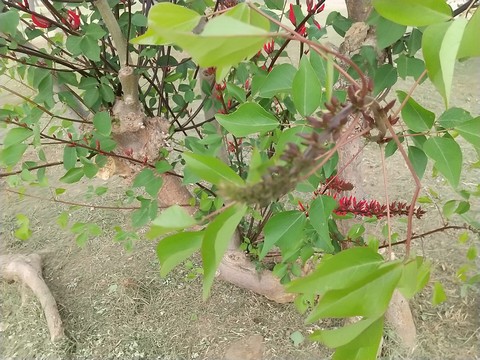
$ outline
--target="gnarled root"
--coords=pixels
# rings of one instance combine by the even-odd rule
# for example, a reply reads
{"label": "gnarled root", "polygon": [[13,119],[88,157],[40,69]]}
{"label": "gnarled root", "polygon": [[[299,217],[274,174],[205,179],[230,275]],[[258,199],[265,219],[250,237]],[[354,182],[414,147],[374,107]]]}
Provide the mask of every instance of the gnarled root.
{"label": "gnarled root", "polygon": [[4,255],[0,256],[0,276],[7,281],[20,281],[31,289],[40,302],[45,315],[52,342],[58,341],[64,337],[64,330],[55,299],[46,284],[42,276],[41,256],[37,254],[24,255],[14,254],[12,255]]}

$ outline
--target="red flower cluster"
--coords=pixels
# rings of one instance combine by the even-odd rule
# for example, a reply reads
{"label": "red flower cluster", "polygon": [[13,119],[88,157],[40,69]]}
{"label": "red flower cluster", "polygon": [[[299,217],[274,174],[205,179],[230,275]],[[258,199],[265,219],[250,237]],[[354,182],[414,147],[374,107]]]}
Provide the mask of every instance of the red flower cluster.
{"label": "red flower cluster", "polygon": [[[353,195],[349,197],[343,197],[338,200],[339,206],[333,211],[338,215],[345,215],[350,213],[361,216],[371,217],[375,216],[380,219],[387,216],[387,205],[382,205],[376,200],[362,200],[358,201]],[[408,215],[411,206],[401,202],[394,202],[389,205],[389,211],[391,216],[404,216]],[[427,212],[419,207],[414,209],[413,214],[419,219]]]}
{"label": "red flower cluster", "polygon": [[[289,17],[290,22],[296,27],[297,26],[297,22],[294,10],[293,4],[290,4]],[[297,31],[300,35],[305,36],[306,32],[306,28],[305,25],[302,25]]]}
{"label": "red flower cluster", "polygon": [[265,52],[269,55],[274,52],[274,43],[275,45],[273,38],[271,41],[263,45],[263,48]]}
{"label": "red flower cluster", "polygon": [[342,179],[337,176],[333,175],[328,178],[324,183],[320,189],[314,191],[314,195],[316,196],[320,194],[324,194],[328,189],[337,193],[345,191],[350,191],[354,188],[353,184]]}

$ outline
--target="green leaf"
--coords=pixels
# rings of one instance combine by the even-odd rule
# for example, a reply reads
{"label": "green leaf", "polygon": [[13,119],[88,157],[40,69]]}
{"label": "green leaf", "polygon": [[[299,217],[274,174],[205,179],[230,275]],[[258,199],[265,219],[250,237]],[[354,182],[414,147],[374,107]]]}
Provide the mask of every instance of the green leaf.
{"label": "green leaf", "polygon": [[14,233],[15,237],[21,240],[27,240],[31,237],[32,233],[32,232],[29,227],[29,218],[26,216],[22,214],[18,214],[16,215],[17,221],[17,227]]}
{"label": "green leaf", "polygon": [[84,36],[79,43],[81,52],[89,59],[93,61],[100,61],[100,47],[98,44],[98,40],[94,38],[88,36]]}
{"label": "green leaf", "polygon": [[384,49],[396,42],[397,40],[401,39],[406,30],[406,25],[400,25],[387,19],[380,16],[374,21],[373,25],[376,27],[376,31],[377,45],[379,49]]}
{"label": "green leaf", "polygon": [[375,73],[374,80],[374,88],[373,92],[375,96],[379,94],[382,91],[393,86],[396,82],[398,77],[396,69],[390,64],[384,64],[377,69]]}
{"label": "green leaf", "polygon": [[154,174],[153,170],[146,168],[136,175],[132,185],[134,187],[144,187],[146,192],[153,198],[156,198],[159,191],[163,184],[163,178]]}
{"label": "green leaf", "polygon": [[104,111],[103,112],[99,112],[95,114],[93,118],[93,122],[94,126],[98,133],[104,136],[109,136],[111,133],[111,119],[108,113]]}
{"label": "green leaf", "polygon": [[417,147],[413,146],[409,146],[408,149],[408,157],[413,166],[415,172],[420,179],[423,177],[428,161],[427,157],[423,151]]}
{"label": "green leaf", "polygon": [[63,165],[66,170],[69,170],[75,167],[77,160],[77,152],[75,147],[72,147],[67,145],[64,149],[63,158]]}
{"label": "green leaf", "polygon": [[[383,262],[383,258],[375,251],[369,248],[356,247],[342,251],[334,256],[322,260],[316,270],[306,277],[299,279],[293,281],[287,285],[287,291],[297,293],[303,293],[307,295],[317,295],[322,294],[329,290],[346,288],[366,277],[378,268]],[[342,281],[337,280],[342,278]]]}
{"label": "green leaf", "polygon": [[448,129],[453,128],[466,122],[473,118],[469,112],[461,108],[453,107],[446,110],[445,112],[441,114],[437,121],[441,126]]}
{"label": "green leaf", "polygon": [[336,84],[338,80],[339,74],[338,70],[334,69],[333,65],[334,61],[332,57],[328,54],[328,59],[325,59],[318,54],[314,51],[311,51],[310,57],[310,61],[312,66],[317,74],[318,78],[325,89],[327,101],[329,101],[331,97],[331,93],[333,89],[334,84]]}
{"label": "green leaf", "polygon": [[[416,132],[420,132],[429,131],[433,125],[435,118],[435,114],[428,110],[423,107],[412,98],[410,97],[404,107],[402,108],[401,113],[403,119],[407,126],[412,130]],[[404,91],[397,91],[397,96],[401,104],[404,101],[407,95]]]}
{"label": "green leaf", "polygon": [[440,173],[448,180],[453,187],[457,187],[459,183],[462,166],[462,154],[461,149],[457,142],[450,138],[444,138],[434,137],[426,140],[423,146],[423,149],[427,156],[428,156],[435,161],[435,166]]}
{"label": "green leaf", "polygon": [[442,23],[431,25],[423,32],[422,46],[423,54],[429,77],[437,89],[444,99],[445,105],[447,108],[451,89],[455,64],[459,47],[468,20],[461,18],[451,22]]}
{"label": "green leaf", "polygon": [[374,360],[376,359],[383,333],[384,317],[380,316],[366,329],[356,338],[349,343],[341,347],[338,347],[335,352],[332,359],[337,360],[345,359],[352,360]]}
{"label": "green leaf", "polygon": [[216,118],[220,124],[230,133],[237,137],[244,137],[251,134],[258,133],[262,133],[273,130],[279,126],[279,122],[276,118],[257,103],[248,102],[239,106],[235,112],[225,115],[217,114]]}
{"label": "green leaf", "polygon": [[430,264],[421,257],[419,256],[414,259],[410,259],[404,264],[402,276],[397,287],[397,288],[405,298],[410,299],[419,291],[422,289],[428,280],[430,273]]}
{"label": "green leaf", "polygon": [[447,297],[446,296],[444,289],[441,283],[439,282],[435,282],[434,285],[432,297],[432,305],[436,306],[445,301]]}
{"label": "green leaf", "polygon": [[381,16],[398,24],[409,26],[424,26],[432,24],[445,22],[452,18],[452,11],[448,4],[444,1],[432,0],[373,0],[372,4],[375,9]]}
{"label": "green leaf", "polygon": [[301,332],[299,331],[295,331],[290,335],[290,339],[291,339],[295,347],[296,347],[303,343],[305,339],[305,338]]}
{"label": "green leaf", "polygon": [[9,167],[17,164],[21,159],[28,146],[29,145],[23,144],[15,144],[17,145],[12,145],[1,150],[0,153],[0,162],[4,164],[5,166]]}
{"label": "green leaf", "polygon": [[326,346],[330,348],[336,348],[347,344],[354,340],[380,318],[378,317],[374,317],[370,318],[364,318],[352,324],[346,325],[342,327],[332,330],[319,330],[314,332],[310,337],[311,340],[320,342]]}
{"label": "green leaf", "polygon": [[6,148],[12,145],[20,144],[21,143],[25,140],[32,136],[33,136],[33,131],[29,129],[21,127],[17,127],[12,129],[6,134],[4,139],[3,142],[4,147]]}
{"label": "green leaf", "polygon": [[327,17],[325,24],[328,26],[328,25],[332,25],[335,31],[343,38],[350,27],[353,23],[353,21],[352,20],[345,17],[337,11],[331,11]]}
{"label": "green leaf", "polygon": [[152,222],[152,226],[146,236],[149,239],[155,238],[166,233],[176,230],[188,228],[196,224],[196,220],[182,207],[178,205],[173,205],[160,213]]}
{"label": "green leaf", "polygon": [[69,220],[69,216],[68,212],[64,211],[58,216],[56,221],[59,226],[63,229],[66,229],[68,225]]}
{"label": "green leaf", "polygon": [[293,101],[299,113],[303,116],[310,116],[318,107],[322,101],[322,86],[307,56],[304,56],[300,61],[299,69],[293,80],[292,87],[292,95]]}
{"label": "green leaf", "polygon": [[389,262],[373,271],[363,278],[349,287],[336,290],[327,291],[320,300],[317,306],[308,317],[306,321],[310,323],[326,317],[340,318],[356,316],[377,317],[383,314],[386,310],[391,299],[394,290],[402,274],[402,264],[399,262]]}
{"label": "green leaf", "polygon": [[206,228],[201,250],[204,271],[203,294],[203,298],[206,299],[209,295],[211,287],[213,283],[216,271],[229,245],[239,223],[246,212],[248,206],[241,204],[235,204],[235,205],[225,210],[212,221]]}
{"label": "green leaf", "polygon": [[425,64],[423,60],[401,54],[395,61],[397,67],[398,75],[403,79],[411,75],[414,79],[418,79],[425,69]]}
{"label": "green leaf", "polygon": [[196,232],[183,232],[166,237],[158,243],[156,251],[161,266],[160,270],[160,274],[163,278],[176,266],[184,261],[188,258],[201,247],[204,233],[203,231],[198,231]]}
{"label": "green leaf", "polygon": [[480,48],[478,45],[478,30],[480,27],[480,12],[478,6],[473,15],[468,22],[468,24],[466,25],[462,40],[461,41],[459,49],[458,48],[457,58],[461,59],[471,57],[476,57],[480,56]]}
{"label": "green leaf", "polygon": [[261,252],[258,258],[263,259],[273,246],[279,243],[285,242],[289,242],[293,243],[295,239],[302,235],[302,231],[304,227],[306,220],[305,214],[300,211],[286,211],[273,215],[265,225],[264,230],[265,237],[263,247]]}
{"label": "green leaf", "polygon": [[77,182],[83,177],[84,173],[84,172],[83,168],[70,168],[66,173],[66,174],[59,179],[61,181],[69,184]]}
{"label": "green leaf", "polygon": [[281,64],[274,67],[270,73],[269,72],[265,81],[259,90],[259,96],[265,98],[270,98],[278,94],[283,93],[289,93],[291,90],[294,77],[297,72],[296,68],[290,64]]}
{"label": "green leaf", "polygon": [[185,152],[183,156],[187,166],[194,174],[207,181],[215,185],[218,185],[223,182],[228,182],[239,186],[244,185],[244,180],[227,165],[217,158],[211,157],[209,156]]}
{"label": "green leaf", "polygon": [[8,10],[8,11],[0,13],[0,33],[4,33],[13,37],[14,36],[16,35],[17,30],[19,23],[20,18],[18,12],[12,9]]}
{"label": "green leaf", "polygon": [[312,225],[317,232],[324,246],[323,249],[330,253],[334,251],[334,248],[331,241],[328,224],[328,220],[330,216],[333,211],[338,205],[336,201],[331,196],[321,195],[316,198],[311,204],[309,210],[309,218]]}
{"label": "green leaf", "polygon": [[478,150],[480,147],[480,117],[476,118],[462,123],[462,124],[455,126],[455,130],[466,140],[476,147]]}
{"label": "green leaf", "polygon": [[231,83],[227,83],[226,86],[227,91],[229,95],[230,95],[234,98],[241,103],[244,103],[246,100],[246,93],[244,89],[236,85]]}

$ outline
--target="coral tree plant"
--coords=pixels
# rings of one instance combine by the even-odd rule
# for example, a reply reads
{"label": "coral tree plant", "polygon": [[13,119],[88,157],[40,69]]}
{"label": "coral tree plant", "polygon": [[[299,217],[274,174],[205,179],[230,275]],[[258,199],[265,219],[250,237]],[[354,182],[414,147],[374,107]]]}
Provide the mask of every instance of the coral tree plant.
{"label": "coral tree plant", "polygon": [[[0,50],[3,76],[13,77],[35,92],[32,98],[1,86],[24,100],[19,106],[4,106],[0,111],[1,123],[8,128],[0,155],[0,162],[9,188],[48,184],[47,167],[63,166],[65,172],[59,181],[70,184],[97,176],[107,180],[116,174],[126,178],[125,204],[116,208],[131,211],[131,225],[116,227],[116,239],[131,247],[139,228],[149,226],[146,238],[159,238],[157,252],[163,276],[199,250],[203,261],[204,297],[208,297],[216,276],[281,302],[294,300],[301,313],[310,310],[307,320],[359,317],[359,321],[338,329],[316,331],[311,337],[335,349],[335,358],[375,358],[382,337],[384,317],[395,290],[409,300],[429,282],[429,264],[411,252],[411,241],[423,234],[414,234],[412,224],[426,213],[418,205],[421,179],[429,161],[459,195],[445,204],[444,211],[464,217],[465,226],[446,225],[428,234],[456,227],[478,233],[479,225],[469,213],[469,199],[480,193],[461,184],[462,152],[457,136],[480,150],[480,121],[465,110],[448,106],[455,61],[480,55],[475,39],[480,23],[478,10],[468,19],[455,17],[447,3],[422,1],[376,0],[366,23],[356,23],[333,11],[322,25],[314,17],[325,9],[325,1],[307,1],[304,7],[279,0],[267,0],[263,6],[227,1],[196,1],[169,3],[95,0],[63,3],[43,0],[41,9],[28,1],[2,0]],[[381,204],[375,199],[361,199],[349,194],[359,186],[346,177],[352,160],[337,154],[355,142],[374,142],[388,155],[399,150],[415,182],[412,198]],[[438,118],[412,98],[416,85],[428,75],[444,99],[447,110]],[[330,26],[343,37],[360,33],[377,35],[354,52],[349,41],[338,50],[321,42]],[[80,246],[103,230],[95,223],[69,223],[65,212],[59,216],[59,225],[71,228]],[[383,100],[398,78],[414,77],[414,87],[396,93],[398,102]],[[406,239],[392,242],[392,216],[407,217]],[[366,235],[366,222],[387,220],[385,239]],[[44,148],[48,142],[64,147],[62,159],[48,158]],[[27,217],[20,215],[16,236],[26,240],[30,235]],[[405,257],[396,261],[389,258],[393,244],[405,247]],[[286,62],[289,51],[299,51],[299,63]],[[464,281],[472,285],[479,276],[466,270]],[[38,156],[36,160],[24,159],[29,148]],[[109,188],[101,186],[94,190],[99,197]],[[378,252],[379,248],[388,248],[386,260]],[[346,230],[340,223],[356,219]],[[314,268],[306,272],[306,263]],[[416,56],[422,48],[423,58]]]}

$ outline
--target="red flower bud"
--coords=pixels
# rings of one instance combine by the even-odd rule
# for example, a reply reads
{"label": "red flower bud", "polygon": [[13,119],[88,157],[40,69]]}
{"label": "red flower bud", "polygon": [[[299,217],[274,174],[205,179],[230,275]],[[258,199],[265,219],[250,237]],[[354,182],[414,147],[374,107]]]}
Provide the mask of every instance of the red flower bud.
{"label": "red flower bud", "polygon": [[38,17],[37,15],[33,14],[32,13],[31,18],[33,23],[36,27],[40,28],[44,28],[46,29],[50,27],[51,26],[51,22],[46,19]]}
{"label": "red flower bud", "polygon": [[80,26],[80,16],[76,12],[72,10],[69,10],[67,11],[68,15],[66,21],[72,30],[77,30]]}
{"label": "red flower bud", "polygon": [[263,45],[263,48],[268,55],[272,53],[274,50],[274,40],[272,39],[271,41]]}
{"label": "red flower bud", "polygon": [[294,11],[293,4],[290,4],[289,17],[289,19],[294,26],[296,26],[296,17]]}

